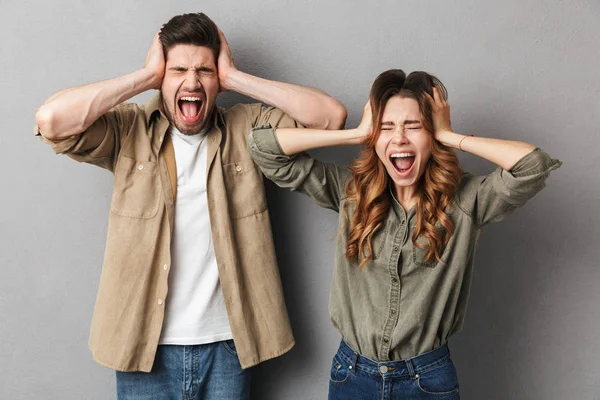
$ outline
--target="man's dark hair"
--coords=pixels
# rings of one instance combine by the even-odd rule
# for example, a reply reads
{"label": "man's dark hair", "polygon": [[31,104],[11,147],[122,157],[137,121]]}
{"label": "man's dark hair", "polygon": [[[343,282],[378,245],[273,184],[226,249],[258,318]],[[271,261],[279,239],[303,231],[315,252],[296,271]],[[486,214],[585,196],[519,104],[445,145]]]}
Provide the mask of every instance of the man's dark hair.
{"label": "man's dark hair", "polygon": [[220,39],[217,26],[208,16],[203,13],[189,13],[176,16],[169,20],[162,28],[159,35],[159,38],[163,47],[164,55],[166,60],[168,51],[174,46],[178,44],[188,44],[207,47],[213,51],[216,63],[218,58],[220,47]]}

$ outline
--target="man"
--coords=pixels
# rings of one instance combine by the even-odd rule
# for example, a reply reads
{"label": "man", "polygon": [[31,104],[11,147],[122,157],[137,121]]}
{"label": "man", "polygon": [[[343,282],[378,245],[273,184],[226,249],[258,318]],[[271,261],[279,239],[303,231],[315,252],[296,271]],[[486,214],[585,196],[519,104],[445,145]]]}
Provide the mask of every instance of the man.
{"label": "man", "polygon": [[[315,89],[257,78],[236,69],[225,37],[205,14],[185,14],[172,18],[155,36],[143,68],[121,77],[61,91],[52,97],[36,112],[36,132],[58,153],[108,169],[115,175],[104,265],[88,343],[96,361],[117,371],[118,398],[183,398],[225,399],[248,398],[249,374],[247,368],[287,352],[294,344],[277,270],[262,178],[246,150],[246,135],[253,126],[341,128],[347,114],[342,104]],[[214,106],[218,92],[232,90],[269,104],[237,105],[225,111]],[[122,102],[151,88],[160,92],[144,106]]]}

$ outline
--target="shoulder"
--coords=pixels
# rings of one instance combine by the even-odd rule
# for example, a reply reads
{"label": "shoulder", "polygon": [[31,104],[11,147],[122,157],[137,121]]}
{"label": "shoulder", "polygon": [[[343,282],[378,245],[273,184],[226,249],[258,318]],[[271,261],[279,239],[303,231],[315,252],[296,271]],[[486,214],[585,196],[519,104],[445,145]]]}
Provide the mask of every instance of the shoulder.
{"label": "shoulder", "polygon": [[261,111],[263,105],[259,103],[244,104],[236,104],[228,108],[217,107],[217,112],[221,114],[225,123],[228,124],[233,124],[237,123],[244,122],[251,124],[256,115]]}
{"label": "shoulder", "polygon": [[472,213],[471,211],[477,198],[478,189],[487,176],[477,175],[467,172],[463,172],[462,176],[455,195],[454,200],[455,205],[462,211],[470,217],[471,217]]}

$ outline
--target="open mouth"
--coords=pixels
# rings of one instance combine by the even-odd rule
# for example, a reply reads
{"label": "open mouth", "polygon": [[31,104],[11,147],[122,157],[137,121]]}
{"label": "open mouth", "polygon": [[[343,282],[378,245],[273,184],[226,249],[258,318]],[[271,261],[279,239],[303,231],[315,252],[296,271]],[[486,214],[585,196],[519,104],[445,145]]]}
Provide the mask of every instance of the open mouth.
{"label": "open mouth", "polygon": [[200,118],[203,106],[203,102],[200,97],[192,96],[183,96],[177,102],[179,110],[184,122],[189,124],[197,122]]}
{"label": "open mouth", "polygon": [[413,166],[415,162],[415,154],[411,153],[395,153],[390,155],[390,161],[394,167],[395,170],[400,174],[405,174],[410,171]]}

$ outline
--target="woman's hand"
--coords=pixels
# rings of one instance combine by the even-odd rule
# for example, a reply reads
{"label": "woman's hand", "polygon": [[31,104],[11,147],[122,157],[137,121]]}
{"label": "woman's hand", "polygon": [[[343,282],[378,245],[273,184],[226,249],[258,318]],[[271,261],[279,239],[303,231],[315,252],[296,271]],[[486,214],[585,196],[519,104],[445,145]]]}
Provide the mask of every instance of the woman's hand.
{"label": "woman's hand", "polygon": [[443,143],[448,143],[448,136],[453,133],[451,126],[450,111],[450,107],[443,97],[438,87],[433,86],[433,98],[428,94],[426,93],[432,108],[432,115],[434,127],[434,138]]}
{"label": "woman's hand", "polygon": [[373,128],[372,113],[371,107],[370,105],[370,101],[368,101],[364,108],[363,116],[359,125],[356,129],[359,135],[359,143],[364,143],[369,137],[372,133]]}

